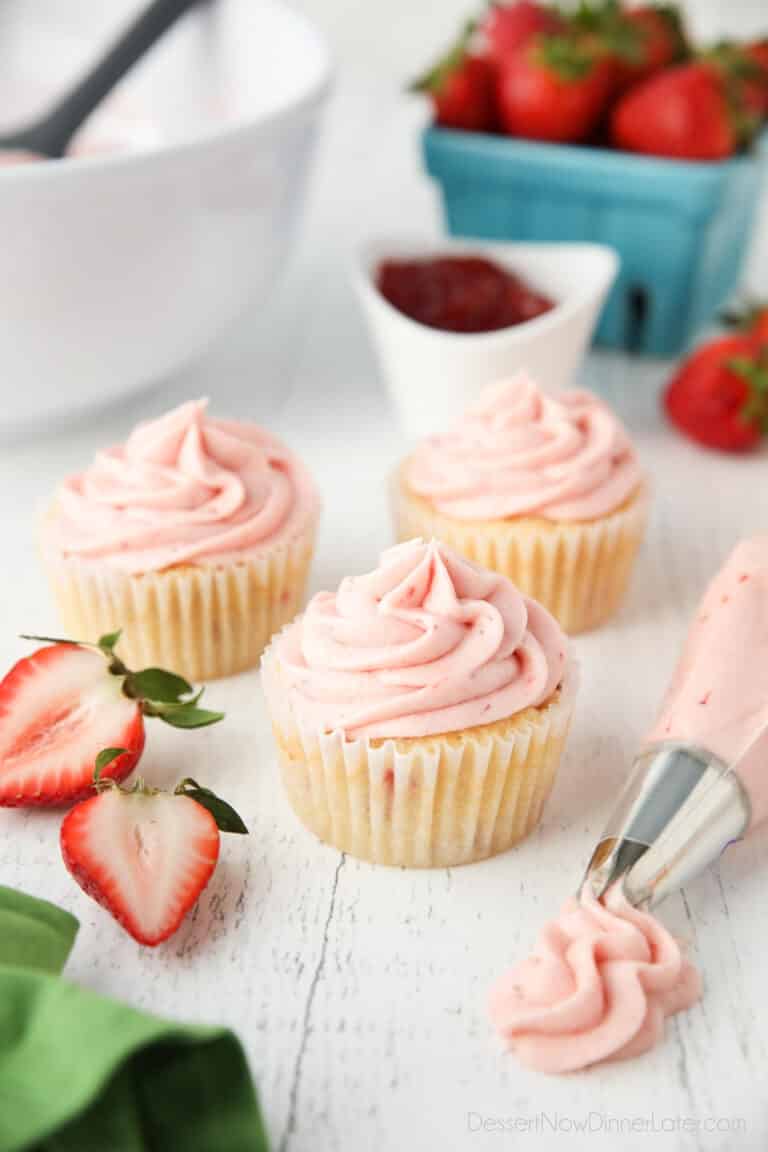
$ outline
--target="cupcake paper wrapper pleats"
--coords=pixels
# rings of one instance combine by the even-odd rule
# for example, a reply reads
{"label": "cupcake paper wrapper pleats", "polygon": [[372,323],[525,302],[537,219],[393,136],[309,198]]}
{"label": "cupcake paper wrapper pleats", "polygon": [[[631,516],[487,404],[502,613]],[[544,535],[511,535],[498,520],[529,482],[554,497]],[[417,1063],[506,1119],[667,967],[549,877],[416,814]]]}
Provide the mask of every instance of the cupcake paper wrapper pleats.
{"label": "cupcake paper wrapper pleats", "polygon": [[195,682],[231,675],[255,666],[272,635],[292,619],[302,608],[313,551],[315,528],[314,522],[300,538],[222,565],[187,565],[158,572],[134,575],[106,566],[68,558],[49,561],[50,579],[66,634],[76,639],[95,641],[100,635],[119,629],[123,630],[117,651],[128,666],[136,668],[156,665],[176,672]]}
{"label": "cupcake paper wrapper pleats", "polygon": [[303,728],[292,713],[273,651],[268,648],[262,663],[262,680],[278,749],[284,785],[291,805],[303,823],[322,840],[361,859],[381,864],[421,867],[453,866],[480,860],[508,849],[535,828],[553,783],[568,730],[575,691],[576,672],[571,666],[563,685],[544,707],[528,709],[509,719],[465,731],[421,738],[380,740],[346,739],[340,731],[328,734]]}
{"label": "cupcake paper wrapper pleats", "polygon": [[637,493],[620,510],[598,520],[582,522],[551,522],[533,517],[494,521],[460,521],[437,512],[426,500],[411,493],[398,476],[394,494],[394,515],[399,540],[436,537],[469,559],[508,577],[521,591],[547,608],[557,619],[566,632],[573,634],[594,629],[615,614],[628,588],[634,562],[644,536],[649,502],[645,489]]}

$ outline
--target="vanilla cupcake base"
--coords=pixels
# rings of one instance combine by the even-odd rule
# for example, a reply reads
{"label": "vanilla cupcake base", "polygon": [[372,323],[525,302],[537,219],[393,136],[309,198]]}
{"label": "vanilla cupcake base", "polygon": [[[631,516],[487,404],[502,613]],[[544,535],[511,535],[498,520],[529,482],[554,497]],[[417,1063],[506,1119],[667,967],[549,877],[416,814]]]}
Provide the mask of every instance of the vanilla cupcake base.
{"label": "vanilla cupcake base", "polygon": [[162,571],[133,575],[105,565],[70,558],[48,559],[49,577],[66,634],[76,639],[94,641],[101,635],[120,629],[122,634],[116,651],[129,667],[161,666],[196,682],[231,675],[256,666],[270,638],[300,611],[304,598],[314,546],[314,524],[301,537],[232,562],[217,564],[184,565]]}
{"label": "vanilla cupcake base", "polygon": [[538,601],[552,613],[566,632],[573,634],[594,629],[616,613],[628,587],[634,562],[644,537],[649,503],[646,489],[642,486],[619,510],[594,521],[572,522],[551,522],[541,518],[518,518],[506,520],[460,521],[437,512],[427,500],[410,492],[401,473],[397,479],[394,495],[394,514],[398,540],[436,537],[472,561],[506,575],[526,595]]}
{"label": "vanilla cupcake base", "polygon": [[341,732],[325,733],[303,730],[292,713],[280,680],[279,667],[270,649],[262,663],[263,684],[279,754],[283,780],[291,806],[305,826],[326,843],[371,863],[416,867],[455,866],[481,860],[510,848],[535,828],[554,781],[570,723],[575,685],[575,671],[571,668],[564,683],[545,706],[529,708],[511,718],[464,731],[421,738],[348,741]]}

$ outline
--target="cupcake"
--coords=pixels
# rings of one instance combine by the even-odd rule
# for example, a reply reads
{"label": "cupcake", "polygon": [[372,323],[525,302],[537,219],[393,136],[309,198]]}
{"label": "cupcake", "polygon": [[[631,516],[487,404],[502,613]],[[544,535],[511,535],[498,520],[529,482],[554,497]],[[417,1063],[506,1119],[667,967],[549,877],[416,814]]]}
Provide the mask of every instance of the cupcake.
{"label": "cupcake", "polygon": [[395,484],[395,520],[399,539],[436,536],[465,556],[509,577],[524,593],[543,604],[570,634],[597,627],[615,612],[627,588],[636,555],[644,534],[648,503],[647,486],[634,449],[620,421],[600,399],[585,390],[547,395],[524,375],[488,387],[451,432],[422,441],[400,467]]}
{"label": "cupcake", "polygon": [[225,676],[256,665],[271,635],[291,619],[302,606],[320,503],[307,469],[274,437],[257,425],[210,419],[204,400],[185,404],[159,419],[138,425],[124,444],[99,453],[88,469],[63,481],[42,530],[44,558],[65,629],[74,638],[93,641],[102,634],[122,629],[118,652],[129,666],[161,665],[195,681]]}
{"label": "cupcake", "polygon": [[564,633],[546,610],[519,592],[506,578],[475,566],[439,543],[413,540],[386,551],[374,572],[343,581],[336,593],[318,593],[299,617],[274,639],[262,658],[263,684],[289,800],[302,822],[321,839],[350,854],[375,863],[426,867],[465,864],[506,850],[535,827],[554,780],[570,720],[575,682]]}

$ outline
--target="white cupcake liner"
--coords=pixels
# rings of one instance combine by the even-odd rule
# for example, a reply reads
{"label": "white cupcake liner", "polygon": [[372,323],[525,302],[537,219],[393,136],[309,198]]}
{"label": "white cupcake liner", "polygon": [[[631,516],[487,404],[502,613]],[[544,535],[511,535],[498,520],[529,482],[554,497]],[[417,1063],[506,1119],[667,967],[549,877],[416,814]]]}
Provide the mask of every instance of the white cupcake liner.
{"label": "white cupcake liner", "polygon": [[343,734],[306,730],[294,716],[281,682],[279,662],[270,647],[262,660],[262,681],[279,754],[283,780],[290,803],[301,821],[324,842],[372,863],[417,867],[455,866],[480,860],[508,849],[535,828],[554,781],[571,718],[577,677],[572,665],[562,686],[545,706],[527,709],[507,720],[454,733],[421,738],[349,741]]}
{"label": "white cupcake liner", "polygon": [[227,676],[255,666],[272,635],[293,618],[302,607],[313,552],[315,521],[300,536],[289,542],[222,564],[190,564],[162,571],[133,575],[103,565],[71,558],[48,559],[50,581],[66,633],[73,638],[93,641],[105,633],[120,629],[122,633],[117,652],[130,667],[162,666],[196,682]]}
{"label": "white cupcake liner", "polygon": [[566,632],[573,634],[593,629],[611,617],[617,610],[628,588],[636,555],[644,537],[649,505],[648,491],[642,487],[621,509],[597,520],[580,522],[550,522],[535,517],[493,521],[460,521],[437,512],[428,501],[409,492],[400,474],[395,481],[394,515],[398,540],[436,537],[472,561],[507,576],[525,594],[541,603],[556,617]]}

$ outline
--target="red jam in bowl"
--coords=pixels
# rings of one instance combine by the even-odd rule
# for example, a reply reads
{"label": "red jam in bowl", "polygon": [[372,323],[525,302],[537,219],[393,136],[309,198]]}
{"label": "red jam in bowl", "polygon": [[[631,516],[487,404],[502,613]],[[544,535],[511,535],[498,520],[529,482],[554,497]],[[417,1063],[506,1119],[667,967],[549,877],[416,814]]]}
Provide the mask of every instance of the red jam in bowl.
{"label": "red jam in bowl", "polygon": [[523,323],[551,310],[555,305],[553,301],[530,286],[520,277],[493,261],[474,255],[446,255],[433,258],[383,260],[377,270],[376,283],[383,297],[394,307],[415,321],[430,327],[458,333],[478,333],[494,331]]}

